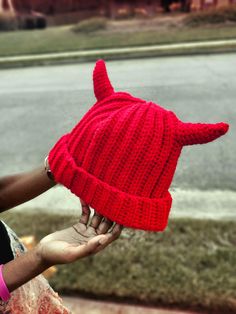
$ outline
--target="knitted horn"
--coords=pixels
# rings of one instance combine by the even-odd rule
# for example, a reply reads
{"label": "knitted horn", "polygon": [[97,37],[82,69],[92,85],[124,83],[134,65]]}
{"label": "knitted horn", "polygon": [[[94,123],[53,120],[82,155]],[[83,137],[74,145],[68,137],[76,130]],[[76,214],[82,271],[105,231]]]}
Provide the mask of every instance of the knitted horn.
{"label": "knitted horn", "polygon": [[178,127],[177,136],[179,143],[183,145],[183,146],[188,145],[198,144],[202,144],[210,142],[225,134],[228,131],[229,125],[223,122],[214,124],[192,123],[184,123],[180,121]]}
{"label": "knitted horn", "polygon": [[93,73],[94,92],[96,97],[98,101],[100,101],[109,96],[112,94],[113,94],[114,90],[111,84],[107,74],[105,62],[102,60],[100,60],[96,62],[96,64]]}

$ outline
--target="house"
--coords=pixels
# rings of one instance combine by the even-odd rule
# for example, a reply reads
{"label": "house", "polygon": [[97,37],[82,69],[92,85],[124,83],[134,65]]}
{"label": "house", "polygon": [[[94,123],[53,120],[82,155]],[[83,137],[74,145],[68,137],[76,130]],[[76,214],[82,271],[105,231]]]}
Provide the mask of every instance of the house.
{"label": "house", "polygon": [[[53,0],[47,0],[49,1],[41,0],[0,0],[0,8],[2,2],[2,7],[5,9],[13,8],[18,12],[26,12],[35,11],[40,12],[47,15],[56,15],[68,13],[72,13],[79,12],[81,16],[87,17],[97,15],[105,16],[111,18],[118,18],[134,16],[153,16],[159,11],[161,11],[161,5],[163,0]],[[184,1],[182,0],[172,0],[175,1]]]}
{"label": "house", "polygon": [[212,7],[223,5],[236,2],[236,0],[46,0],[0,0],[0,13],[5,10],[22,14],[26,14],[32,12],[39,12],[48,16],[48,19],[54,20],[54,24],[60,24],[64,23],[66,19],[71,23],[94,16],[105,16],[109,18],[124,18],[134,16],[138,16],[147,17],[154,16],[159,12],[165,11],[168,12],[171,3],[179,3],[183,11],[189,11],[191,7],[197,10],[206,9]]}

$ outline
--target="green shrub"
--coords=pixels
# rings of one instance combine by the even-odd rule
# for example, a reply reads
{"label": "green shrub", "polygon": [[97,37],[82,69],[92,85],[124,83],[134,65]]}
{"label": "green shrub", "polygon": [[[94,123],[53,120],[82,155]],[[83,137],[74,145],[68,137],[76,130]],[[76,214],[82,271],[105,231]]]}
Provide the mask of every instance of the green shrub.
{"label": "green shrub", "polygon": [[0,17],[0,31],[6,31],[13,30],[17,29],[17,21],[14,15],[10,13],[6,13],[2,14],[1,12]]}
{"label": "green shrub", "polygon": [[202,12],[191,13],[191,14],[187,16],[184,20],[184,24],[190,26],[198,26],[208,24],[215,24],[224,23],[228,21],[235,21],[236,23],[236,6],[226,6],[228,7],[224,7],[216,9],[210,9],[206,11]]}
{"label": "green shrub", "polygon": [[107,19],[98,17],[96,18],[92,18],[82,21],[72,27],[73,32],[77,33],[81,32],[82,33],[90,33],[105,29],[107,25]]}

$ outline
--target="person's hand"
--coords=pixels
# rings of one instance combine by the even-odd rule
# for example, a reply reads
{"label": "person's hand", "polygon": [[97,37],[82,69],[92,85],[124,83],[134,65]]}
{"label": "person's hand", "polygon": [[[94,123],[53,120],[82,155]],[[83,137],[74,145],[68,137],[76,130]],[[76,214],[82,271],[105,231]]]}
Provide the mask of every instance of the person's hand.
{"label": "person's hand", "polygon": [[81,200],[82,208],[82,215],[79,222],[71,227],[51,234],[42,239],[39,244],[37,250],[43,262],[49,266],[57,264],[64,264],[73,262],[88,255],[95,254],[103,249],[120,236],[122,230],[122,226],[118,225],[107,219],[96,213],[93,216],[89,224],[90,212],[90,207]]}

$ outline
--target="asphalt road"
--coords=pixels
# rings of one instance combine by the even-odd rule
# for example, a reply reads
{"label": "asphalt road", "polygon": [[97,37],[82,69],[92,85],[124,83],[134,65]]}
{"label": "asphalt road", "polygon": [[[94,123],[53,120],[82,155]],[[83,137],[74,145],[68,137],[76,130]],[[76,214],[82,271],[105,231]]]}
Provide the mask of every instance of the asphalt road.
{"label": "asphalt road", "polygon": [[[178,166],[172,187],[207,190],[212,189],[221,189],[236,190],[236,123],[236,54],[145,59],[107,62],[108,71],[112,82],[115,89],[129,92],[136,96],[153,101],[169,109],[174,110],[183,121],[198,122],[215,122],[224,121],[230,123],[230,130],[227,135],[210,144],[184,148]],[[27,170],[41,163],[54,143],[63,133],[68,132],[90,107],[95,101],[92,84],[92,77],[93,63],[71,65],[0,70],[0,151],[1,175]]]}

